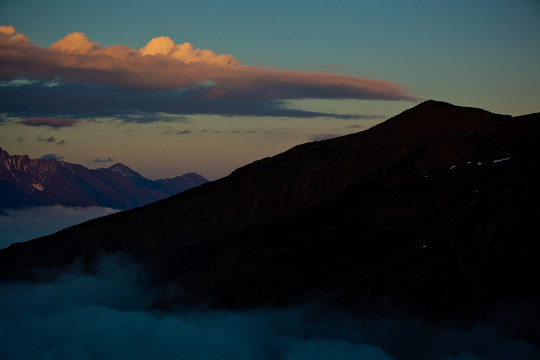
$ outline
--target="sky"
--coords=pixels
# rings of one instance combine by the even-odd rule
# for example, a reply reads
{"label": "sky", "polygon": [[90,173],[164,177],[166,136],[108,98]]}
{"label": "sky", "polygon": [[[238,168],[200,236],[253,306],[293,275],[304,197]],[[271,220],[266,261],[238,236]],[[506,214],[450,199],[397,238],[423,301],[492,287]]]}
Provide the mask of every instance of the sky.
{"label": "sky", "polygon": [[540,111],[540,6],[539,0],[400,1],[396,0],[334,1],[301,0],[251,1],[130,1],[0,0],[0,147],[12,154],[27,154],[32,158],[48,157],[96,168],[122,162],[150,179],[167,178],[194,171],[212,180],[228,175],[234,169],[261,158],[274,155],[302,143],[362,131],[429,98],[510,115],[521,115]]}

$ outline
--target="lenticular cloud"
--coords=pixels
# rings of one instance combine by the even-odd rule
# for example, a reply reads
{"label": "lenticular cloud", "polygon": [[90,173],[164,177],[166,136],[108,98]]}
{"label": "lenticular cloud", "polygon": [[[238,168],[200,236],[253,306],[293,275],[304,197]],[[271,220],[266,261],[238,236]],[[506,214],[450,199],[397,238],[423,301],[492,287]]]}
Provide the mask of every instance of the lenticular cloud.
{"label": "lenticular cloud", "polygon": [[178,89],[189,89],[198,91],[206,98],[227,98],[265,100],[279,100],[308,98],[337,99],[413,100],[400,85],[392,82],[319,72],[315,73],[274,69],[244,65],[231,55],[196,48],[188,42],[177,44],[167,36],[152,38],[143,48],[135,49],[122,45],[101,47],[99,42],[91,41],[84,33],[74,32],[55,42],[48,48],[34,46],[25,35],[16,32],[12,26],[1,26],[0,31],[0,79],[6,81],[18,80],[23,75],[29,79],[42,80],[49,79],[70,82],[98,83],[151,91]]}

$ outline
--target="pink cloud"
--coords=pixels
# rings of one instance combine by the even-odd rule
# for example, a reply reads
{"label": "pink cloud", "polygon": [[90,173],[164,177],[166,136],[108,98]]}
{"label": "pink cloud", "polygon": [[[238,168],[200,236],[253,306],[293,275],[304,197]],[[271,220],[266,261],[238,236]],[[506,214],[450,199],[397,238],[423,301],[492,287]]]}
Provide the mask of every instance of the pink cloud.
{"label": "pink cloud", "polygon": [[65,81],[102,83],[125,87],[148,90],[195,89],[200,88],[208,98],[246,98],[267,100],[312,98],[414,100],[408,95],[403,87],[393,82],[320,72],[306,72],[282,70],[243,65],[230,54],[217,54],[210,50],[196,49],[191,43],[175,44],[171,38],[163,36],[152,39],[143,47],[137,50],[121,45],[102,47],[96,42],[91,42],[84,33],[71,33],[48,48],[33,46],[24,35],[16,33],[14,27],[0,27],[0,79],[12,80],[24,75],[33,79],[51,79],[59,77]]}
{"label": "pink cloud", "polygon": [[[28,126],[49,126],[55,128],[65,127],[69,127],[78,122],[78,120],[66,118],[44,117],[33,117],[22,121],[21,123]],[[54,138],[53,139],[54,142]]]}

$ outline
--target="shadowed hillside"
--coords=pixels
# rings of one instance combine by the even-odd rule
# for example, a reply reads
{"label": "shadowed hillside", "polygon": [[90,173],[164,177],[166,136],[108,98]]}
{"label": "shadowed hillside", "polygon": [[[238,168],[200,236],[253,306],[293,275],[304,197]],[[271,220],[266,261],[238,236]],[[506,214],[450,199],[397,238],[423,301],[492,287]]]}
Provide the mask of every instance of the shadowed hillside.
{"label": "shadowed hillside", "polygon": [[146,266],[157,282],[172,282],[183,291],[170,301],[233,308],[321,299],[352,308],[366,302],[383,307],[391,305],[440,313],[455,313],[485,307],[501,300],[519,300],[540,295],[535,275],[540,269],[537,259],[540,252],[540,168],[536,154],[540,154],[540,114],[513,117],[495,114],[479,109],[459,107],[437,101],[427,101],[366,131],[334,139],[300,145],[274,157],[260,160],[238,169],[229,176],[146,206],[97,219],[27,243],[15,244],[0,252],[0,274],[3,279],[32,277],[31,268],[62,267],[80,257],[89,267],[102,253],[127,252]]}

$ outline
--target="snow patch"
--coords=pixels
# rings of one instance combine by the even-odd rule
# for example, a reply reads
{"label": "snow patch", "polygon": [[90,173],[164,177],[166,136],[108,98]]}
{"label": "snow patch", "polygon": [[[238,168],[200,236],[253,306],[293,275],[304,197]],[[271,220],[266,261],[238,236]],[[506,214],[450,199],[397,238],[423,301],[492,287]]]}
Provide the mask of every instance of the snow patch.
{"label": "snow patch", "polygon": [[496,159],[498,160],[493,160],[494,165],[496,163],[498,163],[504,161],[510,160],[512,158],[510,157],[505,157],[507,158]]}

